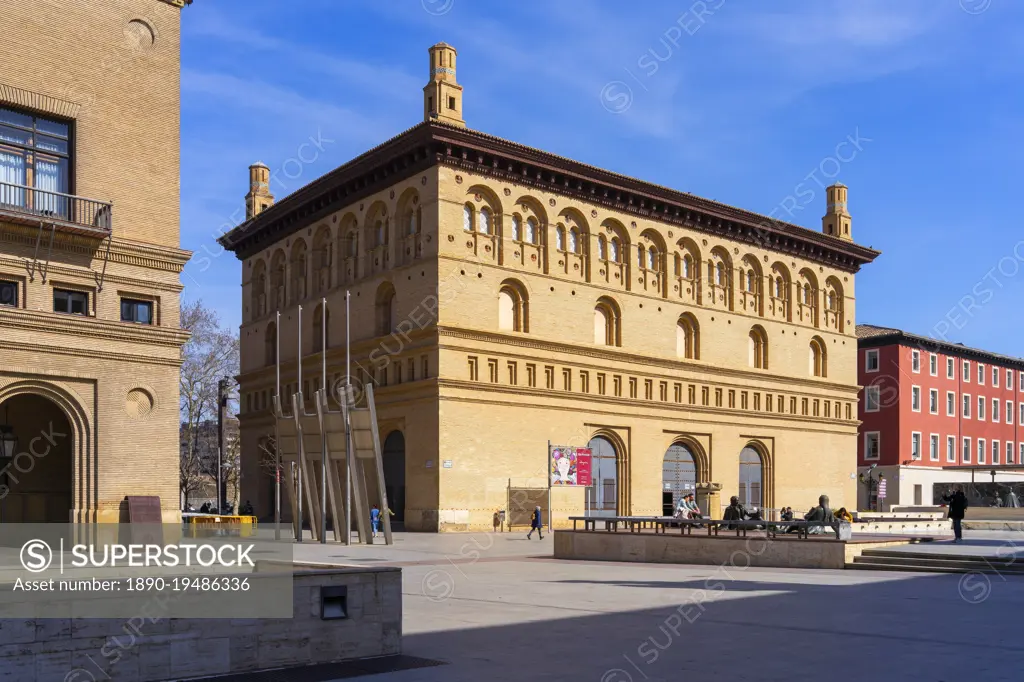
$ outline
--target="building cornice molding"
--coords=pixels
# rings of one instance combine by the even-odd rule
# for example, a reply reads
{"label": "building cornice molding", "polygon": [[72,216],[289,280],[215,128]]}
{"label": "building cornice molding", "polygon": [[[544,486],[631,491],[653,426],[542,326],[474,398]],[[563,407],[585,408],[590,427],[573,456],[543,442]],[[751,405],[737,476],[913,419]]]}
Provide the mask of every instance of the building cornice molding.
{"label": "building cornice molding", "polygon": [[557,194],[656,221],[755,245],[853,273],[879,255],[877,251],[789,223],[615,173],[469,129],[425,121],[316,180],[218,239],[220,243],[243,259],[322,218],[434,164],[442,165]]}
{"label": "building cornice molding", "polygon": [[[179,348],[189,339],[191,333],[180,329],[101,320],[96,318],[14,308],[15,309],[0,309],[0,328],[9,329],[18,329],[32,332],[64,334],[75,337],[84,337],[156,346]],[[88,354],[96,354],[93,350]]]}
{"label": "building cornice molding", "polygon": [[172,6],[180,9],[186,6],[191,5],[193,0],[159,0],[159,1]]}
{"label": "building cornice molding", "polygon": [[[193,252],[175,248],[114,238],[110,242],[109,262],[119,263],[180,274]],[[68,253],[85,255],[98,259],[106,256],[104,241],[99,239],[61,232],[54,233],[53,254]],[[34,250],[38,239],[40,228],[6,222],[0,219],[0,242],[20,245]],[[43,243],[49,249],[48,236],[44,236]]]}
{"label": "building cornice molding", "polygon": [[[685,371],[705,375],[712,373],[725,377],[731,377],[753,390],[775,392],[776,388],[762,388],[750,382],[757,381],[771,382],[773,386],[786,385],[796,387],[785,390],[818,390],[825,389],[856,396],[860,390],[859,386],[823,381],[810,381],[774,374],[741,370],[689,360],[670,360],[621,351],[606,351],[596,346],[588,348],[573,344],[532,338],[523,335],[439,326],[437,330],[439,348],[457,350],[465,352],[481,352],[477,350],[443,343],[442,337],[457,338],[550,352],[563,357],[580,357],[602,362],[626,362],[659,370]],[[629,371],[609,368],[605,371],[612,373]],[[685,381],[681,378],[667,377],[666,380]],[[692,383],[703,383],[697,379],[685,379]],[[535,357],[537,363],[548,362],[541,358]],[[564,365],[566,360],[551,360]],[[825,397],[815,392],[815,397]]]}
{"label": "building cornice molding", "polygon": [[[49,355],[60,355],[92,359],[121,361],[137,364],[146,364],[179,368],[182,364],[180,359],[174,359],[162,358],[151,355],[141,355],[81,349],[66,347],[56,347],[47,345],[17,342],[0,341],[0,349],[7,351],[21,351],[35,354],[42,357]],[[75,378],[86,379],[85,375],[80,375]]]}
{"label": "building cornice molding", "polygon": [[603,404],[615,408],[614,413],[622,416],[622,408],[629,407],[631,417],[664,420],[663,416],[655,414],[644,414],[637,409],[650,409],[689,413],[688,420],[721,424],[724,418],[733,423],[749,423],[751,419],[762,419],[775,422],[800,422],[799,426],[794,424],[788,428],[806,430],[811,424],[825,431],[839,432],[836,426],[841,427],[843,433],[856,428],[860,422],[789,414],[783,414],[655,401],[619,398],[594,394],[579,394],[469,381],[444,379],[439,381],[439,400],[492,404],[506,406],[511,405],[508,401],[467,397],[442,393],[446,389],[520,395],[527,397],[545,399],[544,409],[557,409],[580,413],[579,405],[558,405],[557,402],[580,401],[584,395],[587,403]]}
{"label": "building cornice molding", "polygon": [[[165,282],[155,279],[141,279],[122,276],[108,271],[105,276],[105,283],[118,285],[122,287],[134,288],[141,291],[154,290],[166,291],[172,293],[180,293],[185,288],[178,282]],[[71,280],[83,277],[92,279],[93,271],[85,271],[50,262],[47,271],[49,279],[55,277]],[[26,270],[25,260],[0,256],[0,266],[5,266],[16,272],[20,270],[23,277]]]}

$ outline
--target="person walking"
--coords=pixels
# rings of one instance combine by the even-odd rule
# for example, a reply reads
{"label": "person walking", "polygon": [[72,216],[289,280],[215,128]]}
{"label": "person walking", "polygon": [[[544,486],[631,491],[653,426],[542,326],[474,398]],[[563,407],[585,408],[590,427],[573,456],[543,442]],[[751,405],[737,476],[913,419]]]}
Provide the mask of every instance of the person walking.
{"label": "person walking", "polygon": [[373,504],[370,515],[372,530],[372,537],[376,538],[378,534],[380,525],[380,518],[381,512],[377,504]]}
{"label": "person walking", "polygon": [[540,506],[536,506],[531,517],[531,529],[527,536],[528,539],[532,539],[532,534],[534,531],[538,532],[539,539],[543,540],[542,529],[542,512]]}
{"label": "person walking", "polygon": [[965,511],[968,506],[968,501],[960,486],[955,486],[951,494],[947,495],[942,498],[949,506],[948,516],[951,520],[954,533],[954,543],[958,544],[962,543],[962,521],[965,515]]}

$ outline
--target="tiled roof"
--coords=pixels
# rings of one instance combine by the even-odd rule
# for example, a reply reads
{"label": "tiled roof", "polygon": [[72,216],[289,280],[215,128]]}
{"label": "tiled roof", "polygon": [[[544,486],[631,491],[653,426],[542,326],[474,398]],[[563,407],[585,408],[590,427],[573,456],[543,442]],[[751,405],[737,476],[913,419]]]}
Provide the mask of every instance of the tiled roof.
{"label": "tiled roof", "polygon": [[958,357],[968,357],[989,363],[1007,366],[1024,371],[1024,358],[1015,357],[969,347],[961,343],[956,343],[930,337],[918,335],[898,329],[865,324],[858,324],[855,329],[859,347],[876,347],[893,344],[899,344],[931,351],[939,351]]}

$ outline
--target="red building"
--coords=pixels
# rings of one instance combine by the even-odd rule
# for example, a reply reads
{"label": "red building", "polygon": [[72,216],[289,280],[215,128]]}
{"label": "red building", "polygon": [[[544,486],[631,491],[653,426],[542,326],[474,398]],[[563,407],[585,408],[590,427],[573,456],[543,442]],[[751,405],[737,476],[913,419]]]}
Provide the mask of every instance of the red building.
{"label": "red building", "polygon": [[[873,464],[879,472],[888,471],[888,504],[931,504],[928,483],[960,480],[968,467],[984,466],[986,472],[994,467],[1024,464],[1024,359],[1003,356],[893,329],[858,324],[858,376],[863,392],[859,406],[860,430],[858,465],[862,475]],[[926,475],[928,469],[947,472],[945,476]]]}

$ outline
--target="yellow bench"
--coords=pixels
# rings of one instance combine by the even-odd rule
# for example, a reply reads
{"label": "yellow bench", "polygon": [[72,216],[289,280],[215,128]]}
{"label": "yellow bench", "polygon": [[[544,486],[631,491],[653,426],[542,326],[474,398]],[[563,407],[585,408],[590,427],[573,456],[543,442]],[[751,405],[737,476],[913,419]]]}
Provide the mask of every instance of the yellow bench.
{"label": "yellow bench", "polygon": [[244,515],[228,516],[212,515],[208,516],[192,516],[187,519],[187,536],[196,537],[212,535],[236,535],[240,537],[247,537],[255,535],[258,523],[255,516]]}

